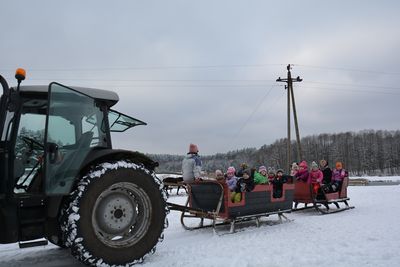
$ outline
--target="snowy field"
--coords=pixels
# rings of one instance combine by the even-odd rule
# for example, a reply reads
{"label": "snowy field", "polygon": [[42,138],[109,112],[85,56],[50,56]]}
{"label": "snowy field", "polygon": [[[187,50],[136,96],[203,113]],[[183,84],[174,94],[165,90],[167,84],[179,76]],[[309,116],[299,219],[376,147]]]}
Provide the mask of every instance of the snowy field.
{"label": "snowy field", "polygon": [[[163,243],[159,244],[156,253],[147,258],[142,267],[163,266],[236,266],[240,267],[251,266],[391,266],[400,266],[400,211],[398,206],[400,202],[400,186],[396,186],[357,186],[349,187],[350,203],[357,208],[339,213],[322,216],[310,210],[287,215],[293,222],[274,225],[269,225],[267,220],[258,228],[251,224],[239,228],[239,232],[222,236],[214,235],[212,229],[205,229],[193,231],[186,231],[180,226],[179,213],[174,211],[169,214],[170,227],[165,231],[165,239]],[[0,245],[0,266],[67,267],[83,266],[69,255],[68,250],[63,250],[51,245],[20,250],[17,244]],[[184,203],[186,195],[171,196],[170,201],[177,203]],[[267,219],[272,222],[276,217]]]}

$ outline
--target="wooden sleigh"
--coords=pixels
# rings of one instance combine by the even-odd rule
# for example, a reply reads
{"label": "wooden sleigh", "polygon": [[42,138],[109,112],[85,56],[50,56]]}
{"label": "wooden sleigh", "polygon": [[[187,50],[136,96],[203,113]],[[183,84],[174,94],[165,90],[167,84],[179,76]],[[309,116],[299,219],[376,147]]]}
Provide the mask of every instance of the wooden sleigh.
{"label": "wooden sleigh", "polygon": [[[256,225],[259,226],[261,217],[267,217],[271,215],[278,215],[278,223],[282,222],[282,219],[289,220],[283,213],[290,213],[292,209],[292,205],[294,194],[294,184],[284,184],[281,198],[273,198],[273,185],[256,185],[253,191],[249,192],[243,192],[242,197],[240,202],[234,203],[231,200],[231,193],[225,182],[209,181],[201,181],[192,183],[186,185],[188,190],[188,199],[184,206],[171,203],[168,203],[169,209],[181,211],[181,223],[184,228],[188,230],[198,229],[212,226],[217,233],[217,227],[223,225],[230,225],[229,229],[229,233],[235,232],[235,224],[247,221],[255,221]],[[209,223],[204,222],[209,220]]]}
{"label": "wooden sleigh", "polygon": [[[349,183],[349,179],[347,175],[346,175],[338,192],[330,193],[325,193],[323,190],[319,190],[316,194],[313,189],[311,184],[301,181],[295,181],[294,201],[293,199],[294,204],[293,211],[297,211],[309,209],[313,209],[313,208],[322,214],[328,214],[335,213],[347,210],[354,208],[354,206],[350,206],[347,202],[351,199],[347,195],[347,188]],[[302,208],[297,206],[302,203],[303,204]],[[332,204],[335,208],[331,209]]]}

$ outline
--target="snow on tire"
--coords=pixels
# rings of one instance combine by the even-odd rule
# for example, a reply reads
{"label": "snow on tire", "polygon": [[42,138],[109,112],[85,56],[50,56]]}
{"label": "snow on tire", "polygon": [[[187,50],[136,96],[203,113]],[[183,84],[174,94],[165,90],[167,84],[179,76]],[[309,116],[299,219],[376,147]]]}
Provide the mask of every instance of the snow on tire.
{"label": "snow on tire", "polygon": [[67,235],[67,244],[71,249],[71,253],[79,260],[86,264],[93,266],[128,266],[142,262],[148,253],[154,253],[156,244],[163,239],[163,230],[168,224],[166,216],[168,212],[166,205],[166,195],[161,182],[154,173],[143,166],[127,161],[121,161],[101,163],[94,168],[80,180],[76,190],[71,195],[71,203],[67,210],[68,220],[66,229]]}

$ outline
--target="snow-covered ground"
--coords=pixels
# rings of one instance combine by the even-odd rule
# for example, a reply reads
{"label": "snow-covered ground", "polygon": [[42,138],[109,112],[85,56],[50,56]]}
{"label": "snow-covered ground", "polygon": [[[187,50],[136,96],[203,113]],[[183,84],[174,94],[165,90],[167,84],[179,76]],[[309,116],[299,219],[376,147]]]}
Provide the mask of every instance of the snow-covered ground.
{"label": "snow-covered ground", "polygon": [[[377,186],[349,187],[350,203],[357,208],[339,213],[322,216],[310,210],[287,215],[293,222],[274,225],[268,225],[267,221],[258,228],[251,224],[234,234],[220,236],[213,234],[212,228],[193,231],[187,231],[182,228],[179,221],[179,213],[174,211],[169,214],[170,227],[165,231],[165,239],[163,243],[159,244],[156,253],[147,258],[142,267],[161,266],[241,266],[352,266],[400,266],[400,211],[398,206],[400,202],[400,186]],[[16,244],[0,245],[0,266],[70,267],[84,266],[69,256],[68,250],[63,250],[51,245],[44,247],[39,247],[20,250]],[[172,194],[170,201],[180,203],[185,201],[186,195],[176,196]],[[268,220],[275,220],[278,218],[272,217]]]}

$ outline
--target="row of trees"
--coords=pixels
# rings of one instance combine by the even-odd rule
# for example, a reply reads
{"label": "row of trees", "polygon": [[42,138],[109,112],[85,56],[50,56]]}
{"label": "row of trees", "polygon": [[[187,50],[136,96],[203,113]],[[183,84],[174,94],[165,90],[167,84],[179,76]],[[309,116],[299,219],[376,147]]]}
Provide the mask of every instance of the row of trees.
{"label": "row of trees", "polygon": [[[324,159],[329,160],[331,167],[337,161],[343,162],[346,169],[353,175],[400,175],[400,131],[383,131],[365,130],[357,133],[351,132],[332,134],[324,134],[308,136],[301,139],[304,160],[308,162]],[[262,165],[285,169],[286,165],[286,139],[280,139],[269,145],[264,145],[260,149],[252,148],[247,148],[226,153],[219,153],[214,155],[202,157],[204,170],[210,172],[220,169],[224,170],[229,166],[239,166],[241,162],[246,162],[250,166],[256,167]],[[181,170],[181,162],[184,156],[172,155],[149,155],[160,163],[159,172],[166,171],[177,172]],[[292,149],[293,161],[300,161],[296,157],[296,144],[293,140]]]}

